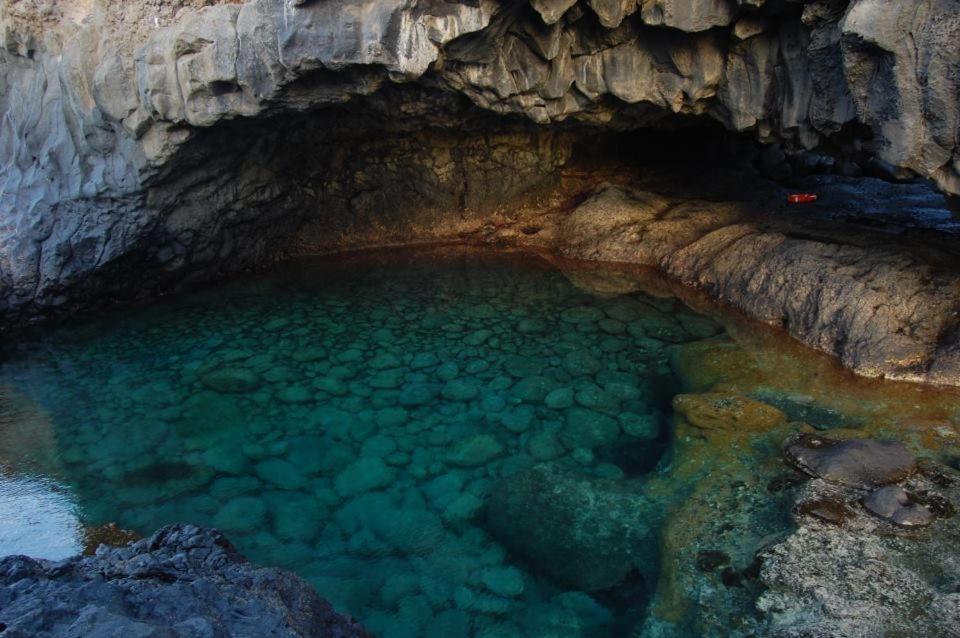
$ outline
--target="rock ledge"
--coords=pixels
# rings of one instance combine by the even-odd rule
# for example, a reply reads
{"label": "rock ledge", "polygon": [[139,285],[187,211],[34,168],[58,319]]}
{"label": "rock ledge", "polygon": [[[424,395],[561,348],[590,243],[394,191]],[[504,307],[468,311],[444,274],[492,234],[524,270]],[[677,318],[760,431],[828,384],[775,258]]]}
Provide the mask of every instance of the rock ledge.
{"label": "rock ledge", "polygon": [[75,557],[58,563],[18,556],[0,558],[0,627],[5,638],[64,636],[192,637],[221,635],[242,636],[308,636],[341,638],[369,636],[355,620],[339,614],[297,575],[278,569],[257,567],[244,559],[220,532],[185,524],[164,527],[150,537],[123,548],[100,547],[94,557]]}

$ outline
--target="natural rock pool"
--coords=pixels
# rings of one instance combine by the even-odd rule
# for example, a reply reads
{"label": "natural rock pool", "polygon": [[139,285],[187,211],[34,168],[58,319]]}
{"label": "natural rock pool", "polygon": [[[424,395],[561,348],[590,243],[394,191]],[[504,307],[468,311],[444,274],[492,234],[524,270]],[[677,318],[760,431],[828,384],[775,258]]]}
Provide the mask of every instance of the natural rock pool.
{"label": "natural rock pool", "polygon": [[0,552],[59,558],[76,553],[108,522],[142,535],[179,520],[220,528],[254,562],[294,569],[336,606],[380,636],[607,636],[670,627],[673,635],[703,635],[704,627],[750,627],[761,586],[757,554],[790,533],[794,489],[801,478],[781,461],[780,448],[790,435],[810,428],[894,433],[915,451],[929,450],[946,463],[956,454],[960,402],[931,388],[852,380],[815,354],[811,362],[730,322],[735,339],[718,323],[669,296],[626,291],[593,272],[562,272],[539,257],[437,249],[295,263],[276,273],[232,282],[213,290],[60,328],[7,347],[0,373]]}

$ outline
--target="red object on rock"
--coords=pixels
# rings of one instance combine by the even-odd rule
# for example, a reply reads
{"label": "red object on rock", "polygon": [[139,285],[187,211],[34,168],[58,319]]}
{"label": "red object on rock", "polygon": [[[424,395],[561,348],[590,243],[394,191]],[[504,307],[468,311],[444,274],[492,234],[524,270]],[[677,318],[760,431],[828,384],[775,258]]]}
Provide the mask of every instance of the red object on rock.
{"label": "red object on rock", "polygon": [[787,201],[794,204],[803,203],[808,203],[813,202],[817,200],[817,195],[813,193],[796,193],[794,194],[789,194],[787,197]]}

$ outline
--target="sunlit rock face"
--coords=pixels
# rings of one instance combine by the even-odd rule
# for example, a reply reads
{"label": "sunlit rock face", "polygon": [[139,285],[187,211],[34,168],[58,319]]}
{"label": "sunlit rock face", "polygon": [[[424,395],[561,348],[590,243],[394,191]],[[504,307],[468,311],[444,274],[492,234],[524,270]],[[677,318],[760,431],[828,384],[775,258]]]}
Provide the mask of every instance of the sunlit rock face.
{"label": "sunlit rock face", "polygon": [[168,0],[126,3],[2,0],[0,66],[0,316],[19,323],[47,313],[67,313],[104,299],[147,296],[271,262],[279,257],[363,246],[457,239],[500,224],[499,213],[552,190],[576,140],[699,118],[770,144],[765,161],[777,172],[787,157],[850,175],[868,167],[891,176],[919,175],[930,178],[945,192],[960,193],[957,113],[960,13],[953,1],[882,3],[871,0],[823,0],[808,3],[712,0],[530,0],[397,1],[347,0]]}

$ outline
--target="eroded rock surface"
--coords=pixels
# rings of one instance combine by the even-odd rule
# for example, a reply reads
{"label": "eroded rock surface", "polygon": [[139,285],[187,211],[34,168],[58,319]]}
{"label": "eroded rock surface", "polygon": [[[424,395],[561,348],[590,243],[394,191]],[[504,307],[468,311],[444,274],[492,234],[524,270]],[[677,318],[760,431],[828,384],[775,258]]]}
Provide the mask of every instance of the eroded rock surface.
{"label": "eroded rock surface", "polygon": [[826,216],[812,215],[800,218],[788,212],[771,213],[744,202],[680,198],[649,191],[610,186],[602,188],[569,213],[543,217],[539,223],[547,230],[531,240],[567,256],[590,260],[629,262],[653,266],[763,321],[781,327],[806,344],[839,357],[844,364],[862,375],[956,385],[960,380],[960,277],[947,243],[941,237],[923,245],[913,238],[863,226],[843,225]]}
{"label": "eroded rock surface", "polygon": [[[773,173],[782,172],[784,154],[807,153],[814,164],[852,175],[869,165],[893,175],[910,172],[932,178],[944,191],[960,193],[957,111],[960,13],[952,0],[901,2],[892,7],[874,0],[820,0],[803,4],[695,0],[535,0],[531,2],[418,0],[414,2],[251,0],[170,0],[124,3],[5,0],[0,5],[0,111],[4,116],[0,163],[0,313],[18,319],[90,304],[91,297],[144,295],[266,263],[286,252],[335,247],[344,228],[361,231],[361,244],[381,231],[388,242],[449,238],[550,179],[570,153],[551,133],[575,123],[615,131],[671,122],[678,116],[706,117],[775,145],[766,157]],[[522,116],[492,120],[473,126],[481,113]]]}
{"label": "eroded rock surface", "polygon": [[242,558],[219,532],[186,525],[175,525],[163,528],[150,537],[123,548],[100,547],[95,556],[73,558],[57,563],[15,556],[0,559],[0,622],[5,636],[22,637],[111,635],[116,636],[311,636],[335,638],[365,637],[369,634],[356,622],[335,612],[305,581],[286,571],[256,567]]}

